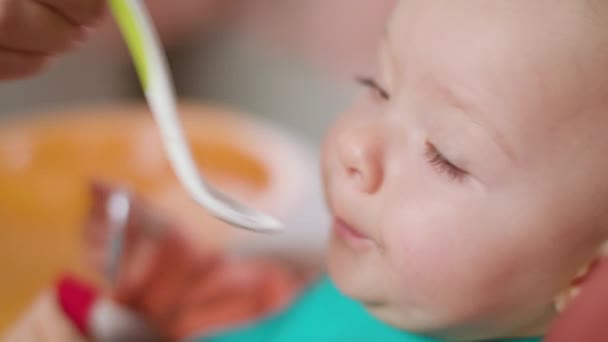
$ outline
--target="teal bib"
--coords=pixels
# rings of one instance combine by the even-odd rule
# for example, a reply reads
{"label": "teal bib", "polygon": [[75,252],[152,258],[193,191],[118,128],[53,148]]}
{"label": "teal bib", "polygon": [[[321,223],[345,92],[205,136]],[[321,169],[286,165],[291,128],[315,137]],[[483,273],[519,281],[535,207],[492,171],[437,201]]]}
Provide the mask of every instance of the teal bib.
{"label": "teal bib", "polygon": [[[324,277],[307,291],[287,310],[277,315],[251,325],[228,331],[212,337],[191,340],[191,342],[301,342],[372,341],[395,342],[440,342],[435,339],[414,335],[391,327],[374,318],[357,302],[342,295],[335,287],[328,277]],[[520,339],[501,340],[501,342],[540,342],[541,338],[522,338]]]}

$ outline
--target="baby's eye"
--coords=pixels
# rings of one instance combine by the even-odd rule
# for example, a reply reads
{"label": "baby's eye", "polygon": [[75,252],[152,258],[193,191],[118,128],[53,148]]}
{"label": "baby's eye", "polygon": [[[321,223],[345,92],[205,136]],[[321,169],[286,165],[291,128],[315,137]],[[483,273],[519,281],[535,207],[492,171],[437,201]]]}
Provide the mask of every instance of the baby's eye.
{"label": "baby's eye", "polygon": [[375,79],[371,77],[361,76],[356,76],[356,81],[361,85],[368,88],[377,94],[381,99],[385,100],[389,100],[390,98],[390,94],[382,87],[379,84]]}
{"label": "baby's eye", "polygon": [[459,181],[463,181],[468,174],[467,172],[461,169],[453,164],[442,155],[433,144],[427,142],[426,147],[425,156],[430,164],[435,167],[438,172],[443,173],[447,175],[455,180]]}

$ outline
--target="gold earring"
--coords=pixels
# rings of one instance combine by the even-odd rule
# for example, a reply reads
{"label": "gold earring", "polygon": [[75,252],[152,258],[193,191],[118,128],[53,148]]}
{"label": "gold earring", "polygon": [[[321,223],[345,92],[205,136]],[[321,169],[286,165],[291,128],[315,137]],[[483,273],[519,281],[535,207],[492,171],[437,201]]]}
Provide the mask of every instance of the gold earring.
{"label": "gold earring", "polygon": [[554,310],[558,313],[562,312],[565,308],[574,298],[580,294],[581,290],[580,285],[587,275],[593,266],[598,260],[608,256],[608,240],[600,246],[596,258],[585,264],[576,274],[573,278],[571,282],[570,286],[558,294],[555,298],[553,302]]}
{"label": "gold earring", "polygon": [[554,308],[557,313],[562,312],[565,308],[575,297],[579,295],[581,290],[579,286],[589,272],[596,259],[595,259],[583,265],[575,275],[572,280],[569,286],[564,290],[557,295],[554,300]]}
{"label": "gold earring", "polygon": [[574,298],[580,294],[580,287],[577,285],[573,285],[563,291],[555,297],[553,304],[554,309],[556,313],[561,313]]}

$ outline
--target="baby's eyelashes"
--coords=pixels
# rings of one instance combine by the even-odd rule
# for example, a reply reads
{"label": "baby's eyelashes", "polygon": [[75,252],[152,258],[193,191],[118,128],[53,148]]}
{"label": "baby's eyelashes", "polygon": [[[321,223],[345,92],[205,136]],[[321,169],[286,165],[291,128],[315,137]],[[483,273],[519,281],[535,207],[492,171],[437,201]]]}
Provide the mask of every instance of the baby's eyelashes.
{"label": "baby's eyelashes", "polygon": [[372,91],[382,99],[385,100],[390,100],[391,96],[390,95],[373,77],[365,76],[356,76],[355,78],[356,82]]}
{"label": "baby's eyelashes", "polygon": [[443,156],[431,142],[427,142],[426,147],[425,154],[424,154],[430,164],[440,173],[446,174],[452,179],[459,181],[463,181],[468,174],[468,172],[462,169],[454,164]]}

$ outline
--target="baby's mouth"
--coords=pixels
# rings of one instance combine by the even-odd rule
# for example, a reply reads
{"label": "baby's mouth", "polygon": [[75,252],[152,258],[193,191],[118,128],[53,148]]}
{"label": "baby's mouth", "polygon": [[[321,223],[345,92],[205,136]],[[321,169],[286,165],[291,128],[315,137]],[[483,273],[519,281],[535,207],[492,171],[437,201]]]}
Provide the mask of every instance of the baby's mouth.
{"label": "baby's mouth", "polygon": [[367,236],[355,228],[350,225],[339,217],[335,217],[333,223],[333,233],[339,238],[352,248],[357,250],[361,250],[369,248],[373,246],[374,242]]}

